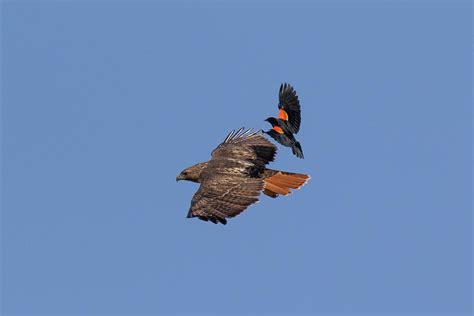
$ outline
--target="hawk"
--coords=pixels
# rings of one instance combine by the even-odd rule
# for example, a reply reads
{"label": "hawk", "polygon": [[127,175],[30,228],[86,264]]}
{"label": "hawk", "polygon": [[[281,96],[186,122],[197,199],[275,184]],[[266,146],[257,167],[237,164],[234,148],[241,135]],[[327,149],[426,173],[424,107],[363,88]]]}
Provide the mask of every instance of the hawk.
{"label": "hawk", "polygon": [[202,220],[225,224],[227,223],[227,218],[231,218],[241,213],[249,206],[257,202],[261,192],[273,198],[282,195],[288,195],[292,189],[299,189],[310,179],[310,175],[267,169],[266,165],[274,160],[277,150],[276,146],[264,137],[261,131],[246,130],[242,128],[237,131],[230,132],[223,142],[212,151],[210,161],[202,162],[185,169],[176,177],[176,181],[185,180],[200,183],[200,187],[192,198],[190,207],[187,217],[191,218],[196,217]]}
{"label": "hawk", "polygon": [[284,146],[292,148],[293,154],[300,158],[304,158],[303,152],[300,144],[293,135],[299,132],[301,121],[301,112],[299,100],[295,90],[291,85],[285,83],[280,86],[279,95],[279,102],[278,106],[279,110],[278,118],[270,117],[265,120],[272,125],[272,129],[264,133],[269,135]]}

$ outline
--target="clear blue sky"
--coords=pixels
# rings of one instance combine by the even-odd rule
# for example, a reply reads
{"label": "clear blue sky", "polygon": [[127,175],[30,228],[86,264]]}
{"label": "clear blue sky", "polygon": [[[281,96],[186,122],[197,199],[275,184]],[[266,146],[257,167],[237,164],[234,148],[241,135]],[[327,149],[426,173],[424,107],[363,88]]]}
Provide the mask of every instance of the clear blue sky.
{"label": "clear blue sky", "polygon": [[[2,2],[2,313],[7,314],[215,314],[413,315],[428,314],[467,315],[472,311],[471,114],[471,5],[469,1],[295,2],[210,2],[10,1]],[[266,197],[225,226],[185,218],[196,183],[175,182],[176,175],[186,166],[209,159],[211,151],[231,129],[242,127],[267,128],[264,118],[276,114],[277,91],[281,82],[293,83],[301,99],[303,119],[299,137],[307,159],[296,159],[288,148],[281,148],[273,168],[312,174],[311,183],[290,196],[273,200]]]}

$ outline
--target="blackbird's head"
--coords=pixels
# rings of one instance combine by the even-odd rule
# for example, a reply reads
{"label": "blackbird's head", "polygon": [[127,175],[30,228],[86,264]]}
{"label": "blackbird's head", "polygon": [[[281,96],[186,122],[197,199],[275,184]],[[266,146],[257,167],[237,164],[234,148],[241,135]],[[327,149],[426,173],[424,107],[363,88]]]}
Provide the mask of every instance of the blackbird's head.
{"label": "blackbird's head", "polygon": [[268,118],[264,120],[268,122],[273,126],[278,126],[278,121],[277,119],[273,117],[268,117],[270,118]]}

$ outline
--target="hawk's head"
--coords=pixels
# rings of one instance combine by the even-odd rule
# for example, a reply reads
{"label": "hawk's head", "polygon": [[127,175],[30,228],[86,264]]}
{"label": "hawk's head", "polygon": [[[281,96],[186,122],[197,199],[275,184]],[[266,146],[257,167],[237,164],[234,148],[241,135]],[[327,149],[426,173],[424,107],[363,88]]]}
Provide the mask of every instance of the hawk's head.
{"label": "hawk's head", "polygon": [[185,180],[195,182],[200,182],[200,176],[203,169],[207,166],[207,162],[202,162],[204,163],[199,163],[192,166],[183,170],[176,178],[176,181],[183,180]]}

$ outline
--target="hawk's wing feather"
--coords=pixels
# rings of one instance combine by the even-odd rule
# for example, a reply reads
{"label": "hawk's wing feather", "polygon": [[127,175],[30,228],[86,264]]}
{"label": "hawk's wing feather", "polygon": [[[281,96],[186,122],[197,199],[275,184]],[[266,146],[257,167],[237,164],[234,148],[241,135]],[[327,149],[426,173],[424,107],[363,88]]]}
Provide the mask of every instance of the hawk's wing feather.
{"label": "hawk's wing feather", "polygon": [[263,167],[269,162],[273,161],[276,153],[277,147],[263,136],[261,131],[252,131],[251,129],[247,130],[243,128],[228,134],[224,141],[215,148],[211,154],[212,158],[209,162],[211,163],[217,160],[234,160],[244,164],[255,164],[259,167]]}
{"label": "hawk's wing feather", "polygon": [[252,204],[258,201],[258,197],[263,189],[264,184],[262,180],[256,178],[234,177],[232,181],[220,182],[216,182],[211,179],[203,183],[195,194],[191,202],[191,206],[187,217],[197,217],[203,220],[210,220],[214,223],[213,219],[225,224],[227,218],[233,217],[239,214]]}
{"label": "hawk's wing feather", "polygon": [[285,83],[280,86],[279,95],[279,102],[278,107],[280,110],[284,110],[287,114],[287,118],[290,131],[295,134],[299,132],[301,121],[301,110],[299,100],[295,90],[290,84]]}
{"label": "hawk's wing feather", "polygon": [[201,185],[192,199],[188,217],[196,217],[214,222],[226,223],[225,218],[233,217],[244,211],[247,207],[256,202],[264,186],[264,182],[258,175],[264,171],[266,164],[273,160],[276,152],[276,146],[265,138],[260,131],[244,130],[243,128],[236,131],[232,131],[225,139],[212,153],[212,157],[201,175]]}

